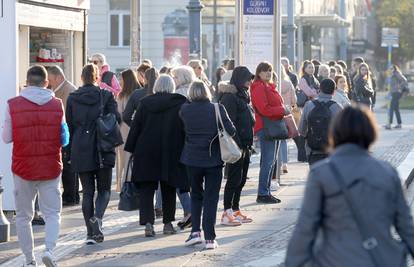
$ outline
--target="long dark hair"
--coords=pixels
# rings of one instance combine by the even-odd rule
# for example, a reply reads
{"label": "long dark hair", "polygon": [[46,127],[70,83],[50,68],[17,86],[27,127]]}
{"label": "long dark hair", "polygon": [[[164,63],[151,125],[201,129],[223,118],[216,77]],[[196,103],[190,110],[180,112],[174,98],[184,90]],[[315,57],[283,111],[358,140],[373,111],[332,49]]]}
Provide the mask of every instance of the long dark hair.
{"label": "long dark hair", "polygon": [[153,67],[150,68],[146,70],[144,75],[147,83],[146,83],[145,87],[149,90],[147,90],[148,94],[153,94],[153,89],[155,82],[158,78],[159,77],[159,73],[157,69]]}
{"label": "long dark hair", "polygon": [[136,89],[140,87],[140,85],[137,77],[134,71],[130,69],[129,69],[122,72],[121,75],[123,82],[122,90],[121,91],[119,95],[119,98],[129,97],[133,92]]}
{"label": "long dark hair", "polygon": [[305,62],[304,60],[301,67],[301,71],[300,76],[302,77],[306,74],[305,69],[306,69],[308,65],[313,64],[315,67],[315,64],[309,60],[305,60]]}

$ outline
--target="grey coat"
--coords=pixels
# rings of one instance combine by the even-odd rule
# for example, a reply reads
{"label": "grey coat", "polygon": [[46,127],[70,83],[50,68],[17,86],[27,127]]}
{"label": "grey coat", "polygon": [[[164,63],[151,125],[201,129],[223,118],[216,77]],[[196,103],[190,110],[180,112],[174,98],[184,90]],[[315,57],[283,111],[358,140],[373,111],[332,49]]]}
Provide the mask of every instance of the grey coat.
{"label": "grey coat", "polygon": [[[383,256],[381,261],[384,267],[395,267],[406,266],[405,256],[407,252],[414,256],[414,228],[411,214],[403,194],[400,180],[396,170],[387,163],[375,159],[365,150],[355,144],[346,144],[337,148],[331,157],[314,165],[309,173],[306,191],[301,210],[295,230],[289,244],[286,259],[286,267],[302,266],[306,263],[311,263],[310,266],[331,267],[370,267],[374,266],[367,251],[362,248],[362,239],[356,224],[337,183],[328,165],[331,160],[343,175],[350,192],[365,218],[378,241],[378,253]],[[395,228],[402,241],[398,241],[392,237],[391,226]],[[321,238],[315,243],[319,230],[322,234]]]}

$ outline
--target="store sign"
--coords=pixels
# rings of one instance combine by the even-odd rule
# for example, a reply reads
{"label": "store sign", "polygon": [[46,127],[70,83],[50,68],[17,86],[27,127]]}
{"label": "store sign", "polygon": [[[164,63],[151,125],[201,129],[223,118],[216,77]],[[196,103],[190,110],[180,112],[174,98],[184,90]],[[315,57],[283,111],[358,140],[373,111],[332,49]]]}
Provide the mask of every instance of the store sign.
{"label": "store sign", "polygon": [[243,32],[242,36],[243,40],[242,63],[245,65],[254,73],[257,66],[261,61],[266,61],[273,62],[273,30],[274,0],[244,0],[243,5]]}
{"label": "store sign", "polygon": [[382,39],[381,46],[384,47],[392,46],[393,47],[399,47],[399,29],[397,28],[382,28]]}
{"label": "store sign", "polygon": [[24,25],[49,28],[68,30],[77,31],[84,31],[84,11],[82,10],[76,11],[60,9],[49,7],[40,6],[22,3],[17,3],[17,20],[19,24]]}

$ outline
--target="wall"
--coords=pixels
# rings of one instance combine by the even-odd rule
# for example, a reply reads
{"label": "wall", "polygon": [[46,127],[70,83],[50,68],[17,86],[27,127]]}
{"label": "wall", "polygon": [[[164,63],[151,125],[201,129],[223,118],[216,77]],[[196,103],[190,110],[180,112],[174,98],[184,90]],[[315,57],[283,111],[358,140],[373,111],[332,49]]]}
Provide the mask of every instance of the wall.
{"label": "wall", "polygon": [[[18,68],[17,55],[17,49],[19,45],[17,41],[18,31],[16,24],[16,1],[3,1],[3,17],[0,17],[0,31],[2,35],[8,37],[0,43],[0,56],[1,60],[0,67],[0,73],[2,73],[2,91],[0,95],[0,121],[1,129],[4,122],[4,112],[6,108],[8,99],[16,96]],[[11,150],[12,146],[9,144],[5,144],[0,140],[0,174],[4,175],[2,182],[2,184],[5,189],[3,193],[3,210],[14,210],[13,185],[13,179],[11,171]]]}

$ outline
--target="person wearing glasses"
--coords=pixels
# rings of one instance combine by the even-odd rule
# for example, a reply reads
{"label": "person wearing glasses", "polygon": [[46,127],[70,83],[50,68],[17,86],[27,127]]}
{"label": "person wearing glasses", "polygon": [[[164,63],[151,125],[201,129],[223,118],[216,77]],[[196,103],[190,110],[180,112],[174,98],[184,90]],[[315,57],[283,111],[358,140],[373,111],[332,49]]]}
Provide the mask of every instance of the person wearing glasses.
{"label": "person wearing glasses", "polygon": [[100,53],[97,53],[91,56],[91,63],[92,63],[98,66],[99,72],[99,87],[103,89],[105,89],[111,92],[116,96],[120,93],[122,89],[118,80],[116,77],[115,73],[111,72],[109,64],[107,63],[105,55],[104,55]]}

